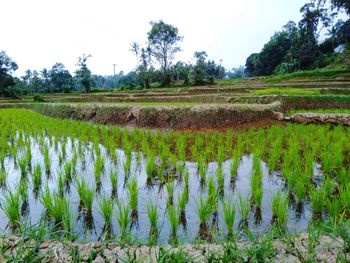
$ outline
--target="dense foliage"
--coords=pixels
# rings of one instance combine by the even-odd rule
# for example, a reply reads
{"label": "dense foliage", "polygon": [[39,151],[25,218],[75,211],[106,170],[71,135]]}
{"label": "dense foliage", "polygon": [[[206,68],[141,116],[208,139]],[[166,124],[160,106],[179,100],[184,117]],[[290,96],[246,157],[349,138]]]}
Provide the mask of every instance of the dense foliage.
{"label": "dense foliage", "polygon": [[[249,76],[262,76],[283,73],[288,73],[303,70],[319,68],[323,67],[331,63],[337,48],[350,42],[350,20],[346,21],[340,20],[336,21],[337,14],[333,9],[327,8],[327,1],[311,1],[303,6],[300,10],[302,17],[298,24],[292,21],[288,22],[281,31],[274,34],[268,43],[266,43],[260,53],[254,53],[249,56],[246,61],[246,74]],[[331,1],[336,8],[348,10],[348,1]],[[322,29],[327,29],[326,39],[320,43],[319,39],[321,34]]]}
{"label": "dense foliage", "polygon": [[11,59],[4,51],[1,51],[0,54],[0,96],[10,96],[13,94],[12,90],[15,85],[15,81],[11,74],[14,71],[18,68],[17,64],[13,61]]}

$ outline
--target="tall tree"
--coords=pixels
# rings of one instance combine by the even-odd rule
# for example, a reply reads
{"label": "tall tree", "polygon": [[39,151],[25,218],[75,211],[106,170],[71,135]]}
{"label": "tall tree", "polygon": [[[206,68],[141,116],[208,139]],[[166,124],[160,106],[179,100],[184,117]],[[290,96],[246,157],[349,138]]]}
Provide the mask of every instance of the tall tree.
{"label": "tall tree", "polygon": [[83,54],[82,56],[78,58],[78,62],[77,66],[79,66],[79,68],[76,72],[76,75],[81,84],[84,88],[85,92],[88,93],[91,91],[91,72],[87,66],[87,60],[92,56]]}
{"label": "tall tree", "polygon": [[13,72],[18,68],[17,64],[4,52],[6,51],[1,51],[0,54],[0,96],[11,96],[11,93],[12,94],[10,89],[16,85],[15,81],[11,74]]}
{"label": "tall tree", "polygon": [[162,85],[166,86],[171,84],[171,75],[168,69],[170,66],[175,54],[180,51],[180,48],[177,43],[183,39],[183,37],[179,36],[178,29],[170,24],[166,24],[161,20],[158,22],[151,22],[152,27],[148,34],[148,39],[149,45],[152,51],[152,54],[161,66],[162,73],[163,77],[162,81]]}

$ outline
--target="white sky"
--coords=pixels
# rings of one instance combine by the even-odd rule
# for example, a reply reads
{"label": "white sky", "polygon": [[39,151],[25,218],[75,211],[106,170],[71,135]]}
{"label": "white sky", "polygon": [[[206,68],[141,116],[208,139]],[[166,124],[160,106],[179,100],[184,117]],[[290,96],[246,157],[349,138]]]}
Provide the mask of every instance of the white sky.
{"label": "white sky", "polygon": [[54,63],[61,62],[73,73],[76,68],[77,58],[83,54],[91,54],[88,65],[94,74],[113,75],[113,63],[117,64],[116,70],[130,71],[135,67],[136,61],[134,55],[129,51],[131,42],[137,41],[143,44],[147,38],[147,33],[150,29],[149,21],[162,19],[166,22],[178,27],[180,35],[184,36],[184,40],[181,44],[182,51],[176,56],[176,60],[181,60],[186,62],[193,61],[193,52],[203,50],[207,52],[209,58],[219,62],[222,58],[224,67],[230,68],[245,64],[245,60],[251,53],[260,51],[263,46],[275,32],[280,30],[289,20],[300,21],[299,9],[307,0],[217,0],[213,1],[187,0],[170,1],[166,0],[130,0],[126,1],[108,0],[0,0],[1,12],[0,50],[4,50],[20,66],[16,74],[21,76],[26,69],[34,69],[51,68]]}

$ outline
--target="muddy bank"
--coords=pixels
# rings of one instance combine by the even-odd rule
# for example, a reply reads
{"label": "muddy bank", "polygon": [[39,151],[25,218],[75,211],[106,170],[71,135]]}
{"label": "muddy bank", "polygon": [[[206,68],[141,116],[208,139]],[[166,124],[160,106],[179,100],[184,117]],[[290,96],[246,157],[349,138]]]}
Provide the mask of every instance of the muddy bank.
{"label": "muddy bank", "polygon": [[19,237],[4,237],[0,238],[0,242],[2,245],[0,252],[0,261],[4,262],[8,259],[27,254],[36,253],[31,257],[41,262],[93,262],[97,263],[110,262],[179,262],[173,260],[180,259],[185,262],[255,262],[258,253],[258,249],[264,249],[264,261],[269,262],[313,262],[337,262],[342,259],[344,263],[349,259],[350,255],[345,253],[344,244],[344,240],[325,235],[321,235],[317,240],[311,243],[308,239],[307,233],[297,237],[285,239],[275,239],[270,246],[263,247],[258,244],[240,240],[235,243],[194,245],[188,244],[177,247],[165,246],[161,247],[157,246],[133,245],[124,247],[111,243],[87,243],[83,244],[66,241],[43,241],[25,240]]}
{"label": "muddy bank", "polygon": [[90,121],[98,124],[117,125],[130,125],[139,127],[154,128],[193,129],[209,129],[232,128],[243,124],[273,120],[273,111],[277,110],[281,105],[277,102],[265,105],[251,105],[227,104],[209,105],[187,106],[130,106],[126,105],[100,104],[79,105],[73,104],[57,104],[35,103],[1,104],[0,107],[5,108],[12,107],[29,109],[51,117],[60,118],[67,118],[85,121]]}

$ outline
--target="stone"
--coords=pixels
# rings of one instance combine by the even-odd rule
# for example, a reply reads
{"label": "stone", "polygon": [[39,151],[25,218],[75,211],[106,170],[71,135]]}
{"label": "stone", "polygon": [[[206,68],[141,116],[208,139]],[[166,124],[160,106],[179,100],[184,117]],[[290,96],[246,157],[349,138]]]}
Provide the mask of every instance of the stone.
{"label": "stone", "polygon": [[283,121],[284,119],[284,114],[280,112],[274,112],[273,117],[275,119],[279,121]]}
{"label": "stone", "polygon": [[103,257],[99,255],[91,262],[94,263],[105,263],[106,262],[103,258]]}

